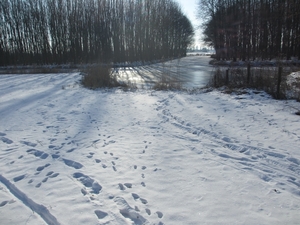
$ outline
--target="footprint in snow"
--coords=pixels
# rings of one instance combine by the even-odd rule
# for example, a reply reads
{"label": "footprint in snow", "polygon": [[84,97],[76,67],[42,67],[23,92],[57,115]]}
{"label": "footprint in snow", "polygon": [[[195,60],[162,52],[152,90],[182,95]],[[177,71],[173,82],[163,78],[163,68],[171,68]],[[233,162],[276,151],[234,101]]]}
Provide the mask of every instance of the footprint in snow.
{"label": "footprint in snow", "polygon": [[143,204],[147,204],[148,202],[146,199],[140,198],[140,200]]}
{"label": "footprint in snow", "polygon": [[96,210],[94,211],[96,215],[98,218],[98,219],[102,219],[106,217],[108,214],[105,212],[100,210]]}
{"label": "footprint in snow", "polygon": [[42,151],[34,149],[30,149],[26,151],[28,153],[33,155],[38,158],[43,159],[45,159],[50,155]]}
{"label": "footprint in snow", "polygon": [[13,142],[13,141],[7,138],[2,136],[0,139],[1,141],[7,144],[12,144]]}
{"label": "footprint in snow", "polygon": [[68,153],[70,153],[74,151],[75,149],[76,151],[76,148],[72,148],[72,149],[65,151]]}
{"label": "footprint in snow", "polygon": [[158,218],[162,218],[163,217],[163,213],[159,211],[156,212],[156,213],[158,217]]}
{"label": "footprint in snow", "polygon": [[143,204],[147,204],[148,202],[146,199],[142,198],[137,194],[136,193],[132,193],[132,196],[134,200],[140,199],[140,200]]}
{"label": "footprint in snow", "polygon": [[73,176],[75,178],[79,181],[87,188],[90,190],[90,193],[99,194],[99,193],[102,189],[102,186],[96,181],[90,177],[82,173],[78,172],[76,173],[74,173]]}
{"label": "footprint in snow", "polygon": [[70,167],[73,167],[75,169],[80,169],[84,166],[83,165],[75,161],[63,158],[64,159],[62,159],[65,164],[66,165]]}
{"label": "footprint in snow", "polygon": [[20,143],[26,145],[30,147],[36,147],[37,144],[27,141],[20,141]]}
{"label": "footprint in snow", "polygon": [[59,174],[60,173],[55,173],[52,171],[49,172],[45,175],[50,178],[54,178],[58,176]]}
{"label": "footprint in snow", "polygon": [[125,188],[123,184],[119,183],[118,186],[119,184],[119,189],[121,190],[125,190]]}
{"label": "footprint in snow", "polygon": [[14,178],[13,179],[14,182],[17,182],[25,178],[26,175],[24,174],[19,176],[18,176]]}
{"label": "footprint in snow", "polygon": [[3,201],[0,203],[0,207],[4,207],[5,205],[15,203],[16,201],[12,199],[13,200],[8,201],[8,200]]}
{"label": "footprint in snow", "polygon": [[136,200],[140,198],[138,194],[132,193],[132,196],[134,200]]}
{"label": "footprint in snow", "polygon": [[5,206],[8,202],[9,201],[3,201],[0,203],[0,207],[1,207]]}
{"label": "footprint in snow", "polygon": [[86,157],[88,158],[92,158],[94,154],[93,152],[90,152],[88,156]]}
{"label": "footprint in snow", "polygon": [[39,172],[43,170],[45,170],[43,169],[47,167],[51,165],[50,164],[48,163],[43,166],[36,167],[38,168],[36,170]]}
{"label": "footprint in snow", "polygon": [[145,210],[148,215],[151,215],[151,213],[150,209],[146,208]]}
{"label": "footprint in snow", "polygon": [[145,224],[149,222],[134,209],[127,203],[125,199],[120,197],[116,197],[114,200],[117,205],[118,209],[122,216],[124,216],[124,217],[132,220],[134,224]]}
{"label": "footprint in snow", "polygon": [[58,154],[53,154],[51,155],[53,159],[56,159],[60,157],[60,155]]}
{"label": "footprint in snow", "polygon": [[124,185],[128,188],[132,188],[132,184],[130,183],[124,183]]}

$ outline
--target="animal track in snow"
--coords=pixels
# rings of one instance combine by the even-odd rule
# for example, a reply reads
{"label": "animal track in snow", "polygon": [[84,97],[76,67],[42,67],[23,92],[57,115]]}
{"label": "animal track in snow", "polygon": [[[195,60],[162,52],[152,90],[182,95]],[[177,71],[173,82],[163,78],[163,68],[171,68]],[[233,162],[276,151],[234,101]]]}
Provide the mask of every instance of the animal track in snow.
{"label": "animal track in snow", "polygon": [[102,161],[99,159],[95,159],[96,164],[97,163],[100,163]]}
{"label": "animal track in snow", "polygon": [[98,182],[88,176],[83,174],[84,173],[77,172],[73,174],[73,177],[80,181],[85,187],[91,189],[91,193],[97,194],[101,191],[102,187]]}

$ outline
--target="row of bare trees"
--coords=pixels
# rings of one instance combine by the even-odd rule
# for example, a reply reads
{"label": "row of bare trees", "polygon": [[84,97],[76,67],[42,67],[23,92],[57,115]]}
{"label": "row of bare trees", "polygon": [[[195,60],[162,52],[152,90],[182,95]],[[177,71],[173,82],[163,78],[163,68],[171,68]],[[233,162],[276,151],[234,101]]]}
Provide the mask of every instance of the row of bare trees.
{"label": "row of bare trees", "polygon": [[51,0],[1,0],[0,5],[0,65],[35,64],[89,63],[110,61],[115,62],[138,61],[149,61],[157,59],[181,56],[186,53],[187,47],[191,44],[194,32],[191,23],[182,12],[178,4],[172,0]]}
{"label": "row of bare trees", "polygon": [[300,57],[300,5],[299,0],[199,0],[199,15],[204,21],[204,41],[214,47],[216,51],[216,55],[218,59],[231,59],[235,60],[239,58],[243,60],[249,60],[258,58],[262,59],[283,58],[289,59],[292,57]]}

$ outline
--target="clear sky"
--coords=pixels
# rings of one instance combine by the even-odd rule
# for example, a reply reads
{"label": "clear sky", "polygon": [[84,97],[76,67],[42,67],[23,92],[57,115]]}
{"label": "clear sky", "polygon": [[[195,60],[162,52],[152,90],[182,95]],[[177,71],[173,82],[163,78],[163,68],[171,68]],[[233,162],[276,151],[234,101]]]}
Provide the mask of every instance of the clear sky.
{"label": "clear sky", "polygon": [[177,1],[179,3],[182,8],[182,10],[190,20],[192,23],[194,27],[196,32],[195,39],[195,44],[199,46],[199,48],[201,44],[203,45],[200,40],[201,31],[200,30],[196,30],[197,26],[200,24],[199,19],[196,18],[197,10],[197,4],[199,0],[174,0]]}

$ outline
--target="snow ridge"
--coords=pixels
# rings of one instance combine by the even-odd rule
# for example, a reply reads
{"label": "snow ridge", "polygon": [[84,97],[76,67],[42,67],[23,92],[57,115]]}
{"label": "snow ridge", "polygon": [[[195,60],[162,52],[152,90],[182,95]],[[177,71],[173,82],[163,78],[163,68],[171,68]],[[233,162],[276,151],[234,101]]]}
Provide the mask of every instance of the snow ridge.
{"label": "snow ridge", "polygon": [[29,198],[14,185],[8,180],[0,174],[0,181],[9,189],[12,194],[20,200],[28,207],[35,212],[40,215],[47,224],[52,225],[60,225],[60,224],[54,216],[49,212],[47,208],[43,205],[38,204]]}

